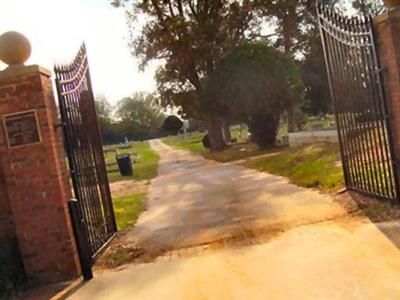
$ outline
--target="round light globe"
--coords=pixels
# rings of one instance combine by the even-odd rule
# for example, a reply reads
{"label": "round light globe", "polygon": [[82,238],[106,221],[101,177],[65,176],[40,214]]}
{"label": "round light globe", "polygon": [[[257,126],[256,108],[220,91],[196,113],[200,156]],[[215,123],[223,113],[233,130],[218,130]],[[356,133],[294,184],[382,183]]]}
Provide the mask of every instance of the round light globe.
{"label": "round light globe", "polygon": [[30,56],[31,52],[31,45],[29,41],[25,36],[20,33],[14,31],[10,31],[5,33],[0,36],[0,60],[10,66],[15,65],[22,65],[27,61]]}

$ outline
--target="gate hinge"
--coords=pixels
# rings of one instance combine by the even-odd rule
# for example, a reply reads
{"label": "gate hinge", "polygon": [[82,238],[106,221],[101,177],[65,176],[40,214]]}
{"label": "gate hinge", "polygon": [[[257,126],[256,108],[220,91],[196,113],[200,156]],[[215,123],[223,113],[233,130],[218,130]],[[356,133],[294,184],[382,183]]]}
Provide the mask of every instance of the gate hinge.
{"label": "gate hinge", "polygon": [[381,67],[377,69],[378,73],[383,74],[384,74],[388,72],[388,68],[386,67]]}
{"label": "gate hinge", "polygon": [[65,125],[65,123],[64,122],[60,122],[55,124],[54,123],[54,128],[58,129],[58,128],[66,126]]}

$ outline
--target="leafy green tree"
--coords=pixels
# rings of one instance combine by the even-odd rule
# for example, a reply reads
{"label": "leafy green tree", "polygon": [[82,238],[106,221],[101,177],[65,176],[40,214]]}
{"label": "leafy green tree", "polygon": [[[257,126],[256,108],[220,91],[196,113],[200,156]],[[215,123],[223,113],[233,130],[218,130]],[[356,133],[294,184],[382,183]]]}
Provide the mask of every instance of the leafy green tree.
{"label": "leafy green tree", "polygon": [[[308,30],[303,32],[302,37],[304,41],[302,51],[303,57],[300,63],[303,81],[306,86],[307,90],[306,96],[309,101],[306,107],[306,112],[315,115],[328,113],[332,111],[332,103],[330,95],[325,63],[319,29],[313,17],[316,9],[312,9],[316,1],[308,1],[309,10],[309,18],[305,18],[303,24],[303,29],[307,23]],[[337,0],[324,0],[324,4],[328,6],[333,6],[340,11],[345,11],[349,9],[349,3],[356,11],[356,13],[370,13],[376,15],[383,11],[384,6],[381,0],[353,0],[349,1]]]}
{"label": "leafy green tree", "polygon": [[325,114],[332,111],[332,103],[330,95],[329,85],[327,75],[321,40],[319,32],[310,37],[310,44],[304,59],[299,64],[301,72],[301,76],[304,84],[306,87],[306,95],[307,103],[305,107],[305,112],[314,115]]}
{"label": "leafy green tree", "polygon": [[[231,52],[220,64],[217,69],[210,77],[205,86],[203,97],[205,102],[209,102],[209,106],[214,105],[213,110],[221,112],[225,111],[236,119],[246,122],[254,140],[260,147],[268,147],[274,144],[279,125],[279,119],[284,110],[294,99],[296,103],[302,103],[304,96],[304,87],[301,81],[300,74],[293,60],[288,56],[261,42],[254,42],[241,45]],[[221,99],[217,103],[216,99]]]}
{"label": "leafy green tree", "polygon": [[124,98],[117,103],[116,115],[119,122],[118,125],[118,132],[129,139],[143,139],[157,136],[158,133],[163,123],[165,117],[160,106],[158,104],[153,95],[147,93],[139,92],[129,97]]}
{"label": "leafy green tree", "polygon": [[136,17],[144,14],[147,18],[139,36],[133,36],[131,43],[133,54],[141,59],[143,68],[150,61],[160,59],[163,63],[157,72],[158,90],[165,105],[172,105],[181,107],[185,116],[203,120],[207,123],[212,151],[222,150],[226,147],[221,128],[224,120],[223,115],[218,114],[207,108],[201,99],[203,81],[214,71],[216,66],[223,57],[243,40],[258,32],[257,1],[251,0],[234,1],[220,0],[135,0],[113,0],[114,5],[126,5],[132,32],[137,30],[138,23]]}
{"label": "leafy green tree", "polygon": [[95,96],[95,104],[96,108],[97,116],[100,121],[109,122],[111,122],[112,118],[112,113],[113,109],[111,104],[108,101],[104,95],[100,94]]}
{"label": "leafy green tree", "polygon": [[359,12],[365,14],[371,14],[374,16],[378,15],[384,11],[385,7],[384,3],[380,0],[353,0],[352,3],[353,7]]}
{"label": "leafy green tree", "polygon": [[113,108],[104,95],[96,95],[95,100],[95,104],[99,125],[102,137],[103,143],[108,144],[116,143],[122,140],[123,137],[118,133],[117,127],[114,120],[112,116],[113,112]]}
{"label": "leafy green tree", "polygon": [[[315,111],[322,110],[327,110],[330,105],[330,98],[327,90],[328,84],[324,67],[324,61],[315,8],[317,0],[282,0],[280,1],[270,0],[261,1],[268,22],[276,28],[276,34],[270,37],[268,41],[272,42],[277,49],[297,60],[301,66],[302,70],[302,76],[307,87],[307,97],[311,104],[312,108],[307,109]],[[294,131],[296,126],[296,121],[300,112],[298,104],[293,99],[287,102],[288,128],[289,132]],[[344,1],[338,0],[323,0],[324,4],[328,6],[335,5],[340,8],[344,5]],[[319,79],[316,81],[312,80]]]}
{"label": "leafy green tree", "polygon": [[[308,30],[311,30],[313,25],[310,19],[310,7],[313,1],[293,0],[284,0],[280,1],[270,0],[262,1],[268,21],[276,27],[276,35],[273,37],[275,42],[274,45],[281,51],[294,59],[297,55],[302,54],[307,43],[307,34]],[[295,110],[294,99],[288,99],[286,110],[288,118],[288,131],[291,132],[295,130]]]}

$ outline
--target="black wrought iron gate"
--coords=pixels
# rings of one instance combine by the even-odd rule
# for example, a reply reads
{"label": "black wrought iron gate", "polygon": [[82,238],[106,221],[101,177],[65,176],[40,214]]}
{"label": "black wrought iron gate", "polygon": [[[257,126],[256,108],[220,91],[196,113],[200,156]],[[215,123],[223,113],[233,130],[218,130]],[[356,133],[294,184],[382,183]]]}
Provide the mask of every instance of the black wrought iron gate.
{"label": "black wrought iron gate", "polygon": [[[81,230],[88,243],[87,249],[79,249],[81,255],[88,257],[92,264],[97,254],[104,247],[117,231],[105,162],[102,143],[100,135],[90,77],[87,55],[84,43],[75,58],[70,64],[55,66],[56,81],[61,117],[63,124],[65,143],[75,196],[78,201],[79,214],[81,219]],[[79,245],[80,233],[75,228],[75,233],[78,242],[78,248],[83,246]],[[72,214],[72,218],[77,217]]]}
{"label": "black wrought iron gate", "polygon": [[399,191],[390,121],[388,115],[388,109],[380,71],[379,61],[375,45],[372,17],[368,15],[348,18],[335,11],[335,9],[326,7],[322,4],[318,4],[317,10],[332,99],[334,105],[339,136],[345,180],[348,189],[376,197],[389,200],[398,199]]}

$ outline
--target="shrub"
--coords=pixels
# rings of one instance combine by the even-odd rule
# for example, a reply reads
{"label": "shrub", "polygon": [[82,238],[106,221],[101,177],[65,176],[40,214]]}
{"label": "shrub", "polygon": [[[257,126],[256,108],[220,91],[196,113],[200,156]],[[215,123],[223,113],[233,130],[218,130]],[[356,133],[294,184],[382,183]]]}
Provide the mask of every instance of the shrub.
{"label": "shrub", "polygon": [[207,134],[203,137],[202,142],[203,145],[205,147],[203,148],[210,149],[210,142],[209,135]]}
{"label": "shrub", "polygon": [[[209,101],[209,105],[224,104],[219,107],[221,114],[227,115],[234,119],[248,124],[254,141],[262,148],[274,145],[277,131],[279,116],[286,110],[293,107],[299,107],[304,98],[304,86],[302,82],[296,65],[291,58],[262,42],[254,42],[244,44],[236,48],[218,65],[216,70],[205,83],[205,88],[203,93],[204,101]],[[218,103],[215,99],[219,99]]]}
{"label": "shrub", "polygon": [[183,122],[181,119],[174,115],[171,115],[166,118],[162,126],[162,129],[166,132],[168,132],[176,135],[183,126]]}
{"label": "shrub", "polygon": [[249,116],[248,124],[249,128],[252,138],[252,142],[254,142],[261,148],[267,148],[273,146],[275,143],[276,136],[279,128],[279,116],[275,114],[260,112],[260,113]]}

